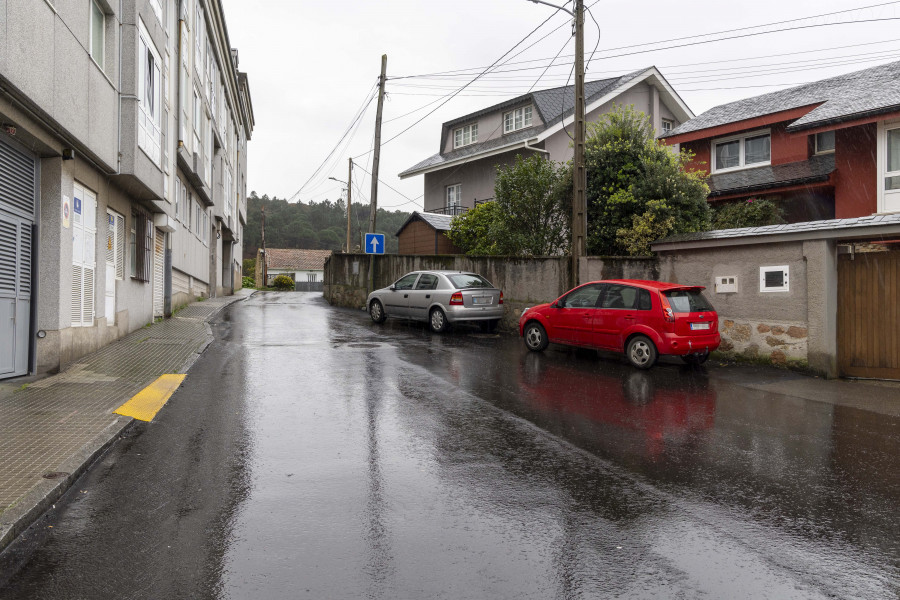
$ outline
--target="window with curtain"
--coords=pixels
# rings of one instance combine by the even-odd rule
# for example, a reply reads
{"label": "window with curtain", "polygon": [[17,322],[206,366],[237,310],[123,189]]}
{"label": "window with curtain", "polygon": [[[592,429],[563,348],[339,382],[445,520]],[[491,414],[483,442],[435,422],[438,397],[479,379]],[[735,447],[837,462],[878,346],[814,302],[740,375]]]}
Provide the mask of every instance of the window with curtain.
{"label": "window with curtain", "polygon": [[104,69],[105,32],[106,22],[104,13],[97,3],[91,0],[90,5],[91,9],[90,32],[90,55],[100,68]]}
{"label": "window with curtain", "polygon": [[160,105],[161,83],[161,61],[158,53],[153,45],[149,35],[141,22],[139,28],[139,60],[138,97],[139,101],[138,130],[138,144],[155,164],[159,165],[161,152],[162,111]]}
{"label": "window with curtain", "polygon": [[769,132],[754,132],[748,135],[713,141],[714,157],[713,172],[725,170],[767,165],[771,163],[771,136]]}

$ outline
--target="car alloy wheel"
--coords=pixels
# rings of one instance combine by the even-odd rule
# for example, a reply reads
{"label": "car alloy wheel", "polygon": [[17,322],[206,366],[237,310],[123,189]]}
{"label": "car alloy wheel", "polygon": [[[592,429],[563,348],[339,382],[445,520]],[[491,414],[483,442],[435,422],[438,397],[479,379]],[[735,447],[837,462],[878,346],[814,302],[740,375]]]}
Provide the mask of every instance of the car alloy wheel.
{"label": "car alloy wheel", "polygon": [[382,304],[377,300],[375,300],[371,303],[369,312],[372,319],[375,323],[381,323],[386,319]]}
{"label": "car alloy wheel", "polygon": [[649,369],[655,364],[657,356],[657,351],[651,340],[644,336],[636,336],[629,341],[626,351],[626,355],[630,363],[637,368],[645,369]]}
{"label": "car alloy wheel", "polygon": [[524,333],[525,342],[528,349],[537,352],[543,351],[547,347],[548,343],[546,332],[541,324],[536,322],[530,322],[526,327]]}
{"label": "car alloy wheel", "polygon": [[442,333],[447,327],[446,317],[443,311],[439,308],[436,308],[431,311],[429,322],[431,330],[436,333]]}

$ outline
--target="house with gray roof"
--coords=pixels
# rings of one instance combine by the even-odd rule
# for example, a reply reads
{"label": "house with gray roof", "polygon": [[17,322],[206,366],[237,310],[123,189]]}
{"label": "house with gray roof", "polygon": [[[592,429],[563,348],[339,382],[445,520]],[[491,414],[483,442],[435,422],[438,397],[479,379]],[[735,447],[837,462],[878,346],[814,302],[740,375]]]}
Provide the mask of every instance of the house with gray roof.
{"label": "house with gray roof", "polygon": [[[517,155],[541,154],[554,161],[563,162],[571,160],[574,153],[570,138],[574,116],[574,86],[565,86],[525,94],[443,123],[438,152],[398,174],[403,179],[424,174],[424,211],[452,215],[461,214],[480,202],[493,199],[497,166],[513,164]],[[619,76],[585,83],[586,120],[594,121],[617,105],[630,105],[648,115],[652,126],[659,132],[668,132],[693,117],[692,112],[655,66]]]}
{"label": "house with gray roof", "polygon": [[663,136],[668,144],[677,145],[696,154],[691,168],[709,173],[710,202],[741,201],[756,197],[773,199],[783,207],[790,222],[799,222],[850,218],[900,211],[900,61],[718,106],[682,124]]}

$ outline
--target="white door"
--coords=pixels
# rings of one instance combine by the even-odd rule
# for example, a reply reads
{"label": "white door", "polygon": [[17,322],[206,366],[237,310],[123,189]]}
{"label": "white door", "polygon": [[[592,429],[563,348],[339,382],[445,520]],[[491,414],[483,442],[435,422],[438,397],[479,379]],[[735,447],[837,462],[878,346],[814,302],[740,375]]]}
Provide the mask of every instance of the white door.
{"label": "white door", "polygon": [[113,211],[107,210],[106,270],[105,275],[105,314],[107,321],[107,325],[115,325],[116,319],[116,282],[120,277],[121,268],[117,262],[124,259],[119,245],[123,246],[125,240],[120,238],[124,229],[124,218]]}
{"label": "white door", "polygon": [[96,231],[96,195],[76,182],[74,189],[72,220],[73,262],[73,273],[71,297],[71,326],[76,327],[92,327],[95,314]]}

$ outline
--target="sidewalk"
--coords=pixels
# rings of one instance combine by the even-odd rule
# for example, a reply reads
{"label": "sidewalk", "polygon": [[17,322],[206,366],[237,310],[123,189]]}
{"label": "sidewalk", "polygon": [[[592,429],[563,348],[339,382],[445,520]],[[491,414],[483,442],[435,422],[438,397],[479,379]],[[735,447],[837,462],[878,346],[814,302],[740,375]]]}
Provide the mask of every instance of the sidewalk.
{"label": "sidewalk", "polygon": [[84,357],[59,374],[27,384],[16,383],[0,384],[0,552],[56,501],[93,461],[132,422],[132,418],[115,415],[113,411],[161,375],[167,373],[185,373],[213,339],[208,320],[225,306],[248,297],[254,290],[240,290],[236,295],[193,303],[178,312],[170,319],[139,329],[94,353]]}

